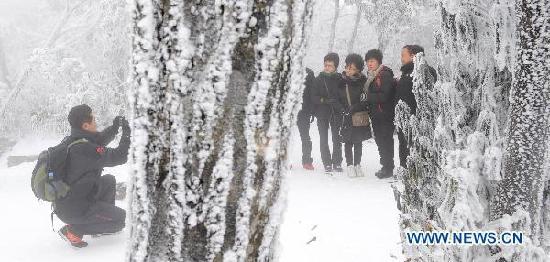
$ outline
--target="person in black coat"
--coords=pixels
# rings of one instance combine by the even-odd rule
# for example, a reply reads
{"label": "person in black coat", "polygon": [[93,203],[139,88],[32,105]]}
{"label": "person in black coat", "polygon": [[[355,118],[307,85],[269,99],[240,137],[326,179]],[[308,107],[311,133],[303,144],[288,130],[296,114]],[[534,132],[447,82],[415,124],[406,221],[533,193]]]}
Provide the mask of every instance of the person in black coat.
{"label": "person in black coat", "polygon": [[302,98],[302,107],[297,116],[297,124],[301,140],[302,146],[302,164],[304,169],[309,170],[314,170],[313,164],[313,160],[311,156],[312,146],[312,142],[309,133],[310,125],[314,118],[313,115],[313,105],[311,99],[311,94],[314,87],[314,83],[315,79],[314,72],[310,69],[306,67],[306,73],[307,73],[304,90]]}
{"label": "person in black coat", "polygon": [[[342,163],[342,147],[339,133],[342,117],[341,113],[337,107],[338,103],[336,98],[338,94],[337,91],[342,81],[341,75],[336,72],[339,62],[339,56],[335,53],[329,53],[324,58],[324,70],[319,74],[315,80],[314,86],[311,97],[314,108],[314,114],[317,119],[317,124],[319,132],[321,157],[326,172],[342,172],[341,161]],[[333,147],[332,155],[328,143],[328,133],[329,127],[331,131]]]}
{"label": "person in black coat", "polygon": [[379,49],[372,49],[367,52],[365,56],[365,61],[367,62],[368,72],[366,85],[368,90],[367,95],[361,100],[368,102],[370,116],[375,139],[378,149],[380,157],[380,161],[382,168],[374,174],[379,178],[387,178],[393,176],[394,162],[394,142],[393,133],[395,128],[394,124],[395,94],[395,83],[393,71],[382,64],[383,55]]}
{"label": "person in black coat", "polygon": [[[102,175],[103,167],[112,167],[126,163],[130,141],[130,128],[128,122],[122,117],[115,118],[113,125],[107,128],[102,132],[98,132],[96,123],[90,107],[86,105],[80,105],[72,108],[68,117],[72,129],[69,139],[73,141],[85,139],[83,143],[76,144],[69,149],[67,160],[67,174],[64,181],[72,187],[67,196],[54,203],[55,213],[66,225],[58,233],[76,247],[84,247],[88,244],[81,239],[85,235],[97,235],[121,231],[125,225],[125,211],[115,205],[116,183],[115,177],[111,175]],[[120,126],[123,131],[118,147],[114,148],[105,147],[115,138]]]}
{"label": "person in black coat", "polygon": [[361,73],[364,67],[364,62],[362,57],[357,54],[351,54],[346,57],[346,65],[345,70],[342,74],[343,81],[339,91],[338,101],[343,114],[342,126],[340,132],[344,146],[346,162],[347,165],[346,172],[349,176],[365,176],[360,166],[362,155],[362,142],[372,137],[370,126],[353,126],[352,119],[352,115],[355,113],[368,110],[368,104],[365,102],[361,102],[361,96],[364,92],[364,85],[367,79],[365,75]]}
{"label": "person in black coat", "polygon": [[[402,74],[397,84],[396,97],[395,103],[399,102],[400,100],[404,102],[409,106],[411,114],[416,115],[417,105],[413,90],[413,79],[411,75],[414,69],[414,65],[413,61],[416,54],[424,52],[424,48],[418,45],[405,45],[401,52],[401,59],[402,65],[401,70]],[[400,166],[406,167],[406,160],[410,152],[404,133],[399,128],[398,130],[399,152]],[[428,66],[428,70],[436,83],[437,80],[437,74],[435,69]]]}

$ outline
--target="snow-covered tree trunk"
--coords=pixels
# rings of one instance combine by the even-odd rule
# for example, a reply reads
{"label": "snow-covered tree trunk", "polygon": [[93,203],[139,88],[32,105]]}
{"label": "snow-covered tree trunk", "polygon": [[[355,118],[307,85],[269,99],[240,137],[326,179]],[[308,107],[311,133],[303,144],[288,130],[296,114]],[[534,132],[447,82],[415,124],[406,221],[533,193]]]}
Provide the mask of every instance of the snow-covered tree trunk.
{"label": "snow-covered tree trunk", "polygon": [[534,1],[516,0],[517,21],[516,25],[518,34],[515,75],[511,92],[510,119],[502,175],[502,179],[498,185],[496,194],[491,204],[491,218],[498,220],[505,216],[507,221],[514,221],[510,226],[503,226],[505,230],[515,230],[525,232],[530,238],[529,244],[535,247],[528,250],[515,248],[512,255],[506,253],[501,256],[508,261],[547,261],[548,255],[540,247],[545,246],[544,239],[550,232],[545,232],[544,217],[544,204],[548,198],[544,193],[548,178],[544,168],[547,161],[550,120],[550,68],[548,64],[550,57],[550,1]]}
{"label": "snow-covered tree trunk", "polygon": [[351,37],[349,39],[348,46],[347,51],[348,49],[348,53],[353,53],[354,48],[359,26],[361,21],[361,18],[363,14],[359,6],[357,6],[356,15],[355,14],[354,24]]}
{"label": "snow-covered tree trunk", "polygon": [[11,82],[10,77],[10,73],[8,69],[7,63],[7,59],[5,53],[5,49],[2,40],[1,36],[0,39],[0,94],[4,93],[1,91],[6,91],[11,89],[13,88]]}
{"label": "snow-covered tree trunk", "polygon": [[134,134],[131,154],[133,161],[130,216],[131,236],[127,261],[269,261],[276,257],[275,248],[281,208],[280,193],[282,175],[286,170],[287,143],[305,77],[302,61],[305,49],[305,27],[311,16],[311,0],[249,0],[193,2],[182,0],[135,0],[131,3],[133,12],[133,50],[132,68],[133,90],[131,95]]}
{"label": "snow-covered tree trunk", "polygon": [[329,41],[328,51],[331,52],[334,50],[334,46],[336,38],[337,21],[338,21],[340,14],[340,0],[334,0],[334,14],[333,19],[331,23]]}

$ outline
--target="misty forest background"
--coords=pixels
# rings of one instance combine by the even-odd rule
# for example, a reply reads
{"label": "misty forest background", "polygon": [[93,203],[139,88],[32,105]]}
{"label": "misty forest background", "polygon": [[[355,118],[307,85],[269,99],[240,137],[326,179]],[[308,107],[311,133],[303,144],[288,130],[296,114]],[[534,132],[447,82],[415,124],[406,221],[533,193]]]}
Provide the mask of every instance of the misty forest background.
{"label": "misty forest background", "polygon": [[[396,125],[404,131],[412,147],[406,168],[397,168],[393,188],[401,209],[400,226],[403,230],[519,230],[530,236],[524,246],[404,246],[404,255],[416,261],[546,261],[550,250],[550,132],[549,85],[550,1],[472,0],[446,0],[244,1],[187,3],[181,0],[160,1],[86,0],[11,1],[0,2],[0,144],[5,148],[19,139],[35,135],[46,136],[68,133],[66,115],[71,106],[85,102],[94,108],[100,125],[107,125],[117,114],[125,114],[133,120],[132,177],[130,261],[164,260],[181,261],[265,261],[275,257],[281,180],[285,171],[288,140],[300,102],[305,66],[320,72],[323,56],[331,49],[343,57],[352,51],[363,55],[370,48],[380,48],[384,54],[384,63],[399,74],[401,47],[406,44],[421,44],[427,51],[415,59],[414,90],[418,103],[417,115],[411,115],[406,105],[398,103]],[[425,77],[426,64],[438,69],[438,82]]]}

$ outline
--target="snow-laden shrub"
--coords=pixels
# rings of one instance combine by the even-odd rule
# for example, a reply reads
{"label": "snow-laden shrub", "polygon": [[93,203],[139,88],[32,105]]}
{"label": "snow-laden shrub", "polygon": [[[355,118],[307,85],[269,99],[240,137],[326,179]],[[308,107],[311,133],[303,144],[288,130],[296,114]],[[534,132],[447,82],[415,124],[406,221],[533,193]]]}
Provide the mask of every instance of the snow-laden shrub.
{"label": "snow-laden shrub", "polygon": [[[128,63],[130,51],[128,25],[129,18],[125,8],[125,1],[102,1],[71,3],[65,8],[59,8],[52,4],[50,12],[61,17],[49,29],[53,31],[42,41],[34,40],[33,44],[40,43],[41,47],[32,47],[29,56],[21,62],[13,63],[8,59],[6,63],[11,74],[10,85],[0,89],[4,95],[0,99],[0,135],[5,136],[18,137],[30,134],[52,134],[57,135],[67,133],[69,129],[67,118],[70,107],[83,103],[89,104],[94,110],[99,125],[104,126],[110,123],[113,117],[126,111],[126,98]],[[23,45],[26,40],[22,38],[13,38],[8,46]],[[21,67],[12,69],[11,65]],[[11,58],[8,52],[5,57]]]}

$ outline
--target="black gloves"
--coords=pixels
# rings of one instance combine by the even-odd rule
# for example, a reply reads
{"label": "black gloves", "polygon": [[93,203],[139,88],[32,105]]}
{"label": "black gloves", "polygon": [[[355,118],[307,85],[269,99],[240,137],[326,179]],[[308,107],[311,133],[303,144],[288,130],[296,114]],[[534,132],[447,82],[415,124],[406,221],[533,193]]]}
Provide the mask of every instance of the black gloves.
{"label": "black gloves", "polygon": [[118,116],[114,118],[113,122],[113,126],[117,129],[120,127],[122,122],[121,122],[124,117],[122,116]]}
{"label": "black gloves", "polygon": [[120,124],[122,128],[123,136],[129,136],[131,131],[129,124],[129,123],[123,116],[120,121]]}

